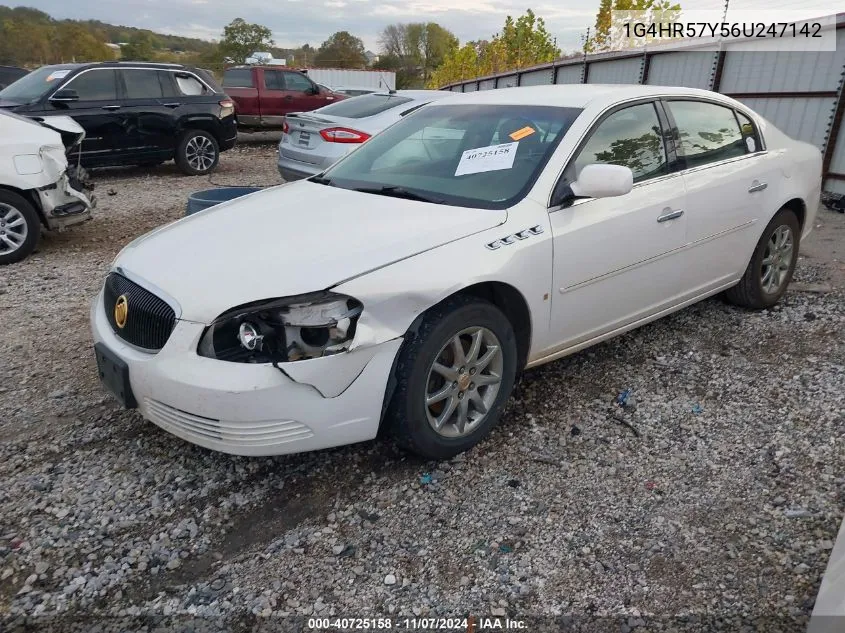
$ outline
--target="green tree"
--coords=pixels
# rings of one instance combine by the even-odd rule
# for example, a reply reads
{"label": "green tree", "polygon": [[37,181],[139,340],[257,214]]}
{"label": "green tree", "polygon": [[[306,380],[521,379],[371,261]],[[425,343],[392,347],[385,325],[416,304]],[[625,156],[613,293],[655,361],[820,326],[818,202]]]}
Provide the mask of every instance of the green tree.
{"label": "green tree", "polygon": [[56,51],[54,55],[55,61],[66,62],[85,62],[106,61],[114,59],[114,54],[104,43],[104,39],[101,34],[89,30],[75,22],[63,22],[58,25],[55,40]]}
{"label": "green tree", "polygon": [[391,65],[389,69],[397,72],[397,85],[401,76],[408,87],[420,87],[426,84],[432,72],[441,65],[447,56],[458,48],[459,42],[453,33],[436,23],[391,24],[383,30],[379,41],[383,53],[378,66],[386,68],[385,63]]}
{"label": "green tree", "polygon": [[[620,31],[625,20],[613,19],[613,11],[638,11],[647,12],[653,20],[665,23],[672,23],[680,17],[681,5],[667,0],[601,0],[595,23],[595,32],[585,46],[586,52],[596,52],[610,49],[613,44],[613,30]],[[636,46],[646,44],[652,37],[641,40],[631,40],[626,42],[628,46]]]}
{"label": "green tree", "polygon": [[341,31],[335,33],[322,43],[315,57],[315,65],[319,67],[350,68],[365,68],[367,63],[363,41],[346,31]]}
{"label": "green tree", "polygon": [[518,69],[528,66],[552,61],[560,57],[561,53],[550,33],[546,30],[544,20],[536,16],[532,10],[528,9],[525,14],[514,20],[511,16],[507,16],[502,32],[491,39],[468,43],[446,55],[427,83],[428,86],[434,88],[463,79]]}
{"label": "green tree", "polygon": [[153,37],[150,32],[140,31],[132,36],[128,44],[121,49],[121,58],[129,61],[154,61],[156,58],[156,54]]}
{"label": "green tree", "polygon": [[230,58],[233,62],[241,64],[255,52],[263,51],[273,46],[272,33],[268,28],[258,24],[248,23],[241,18],[237,18],[224,28],[223,37],[219,47],[221,55],[225,58]]}

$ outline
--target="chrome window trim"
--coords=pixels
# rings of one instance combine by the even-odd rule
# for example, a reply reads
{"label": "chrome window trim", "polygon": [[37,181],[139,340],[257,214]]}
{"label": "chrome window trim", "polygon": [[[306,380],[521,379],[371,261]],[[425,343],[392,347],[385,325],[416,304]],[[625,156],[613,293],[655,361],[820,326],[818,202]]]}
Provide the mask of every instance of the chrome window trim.
{"label": "chrome window trim", "polygon": [[[139,66],[113,67],[110,66],[106,67],[94,67],[83,70],[73,76],[67,81],[60,85],[47,99],[47,101],[51,100],[58,91],[66,89],[69,86],[79,77],[89,72],[109,70],[119,71],[128,70],[135,70],[158,71],[174,73],[181,73],[189,75],[198,81],[213,94],[217,94],[214,89],[193,72],[188,70],[175,68],[155,68]],[[115,99],[122,99],[118,94]]]}

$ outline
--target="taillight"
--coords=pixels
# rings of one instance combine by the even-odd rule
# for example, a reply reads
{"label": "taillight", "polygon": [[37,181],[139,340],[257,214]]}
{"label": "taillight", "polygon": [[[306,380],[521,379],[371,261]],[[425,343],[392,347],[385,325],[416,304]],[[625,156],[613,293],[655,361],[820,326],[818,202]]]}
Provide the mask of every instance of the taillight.
{"label": "taillight", "polygon": [[327,142],[344,143],[362,143],[368,140],[372,136],[367,133],[348,128],[340,127],[335,127],[322,130],[320,132],[321,137]]}
{"label": "taillight", "polygon": [[282,130],[283,134],[289,134],[289,125],[287,121],[285,120],[282,125]]}
{"label": "taillight", "polygon": [[223,108],[234,108],[235,104],[233,100],[229,99],[224,99],[219,101],[219,105]]}

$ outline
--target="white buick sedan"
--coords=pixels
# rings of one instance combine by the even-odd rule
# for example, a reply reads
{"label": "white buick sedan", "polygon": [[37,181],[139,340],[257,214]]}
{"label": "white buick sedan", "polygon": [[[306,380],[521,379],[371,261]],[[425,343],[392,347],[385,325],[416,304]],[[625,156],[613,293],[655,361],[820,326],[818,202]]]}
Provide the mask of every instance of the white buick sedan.
{"label": "white buick sedan", "polygon": [[811,230],[820,196],[821,156],[817,148],[791,139],[739,102],[708,91],[654,86],[561,85],[461,94],[428,104],[373,138],[317,177],[265,190],[188,217],[135,240],[118,255],[91,312],[100,378],[122,403],[173,434],[204,447],[244,456],[286,454],[370,440],[382,429],[391,431],[402,445],[428,458],[445,458],[470,448],[491,432],[521,370],[560,358],[718,293],[744,308],[759,309],[775,305],[790,283],[801,239]]}

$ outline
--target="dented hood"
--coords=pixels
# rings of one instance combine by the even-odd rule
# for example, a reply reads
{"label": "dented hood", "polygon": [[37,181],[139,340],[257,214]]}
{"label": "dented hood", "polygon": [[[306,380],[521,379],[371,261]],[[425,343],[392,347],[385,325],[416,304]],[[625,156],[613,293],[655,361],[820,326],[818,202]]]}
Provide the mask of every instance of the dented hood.
{"label": "dented hood", "polygon": [[117,257],[114,265],[175,299],[182,307],[181,319],[208,323],[227,309],[253,301],[303,294],[330,288],[338,283],[449,242],[503,224],[508,214],[503,210],[475,209],[425,203],[356,192],[302,180],[256,193],[214,207],[161,228],[130,243]]}

